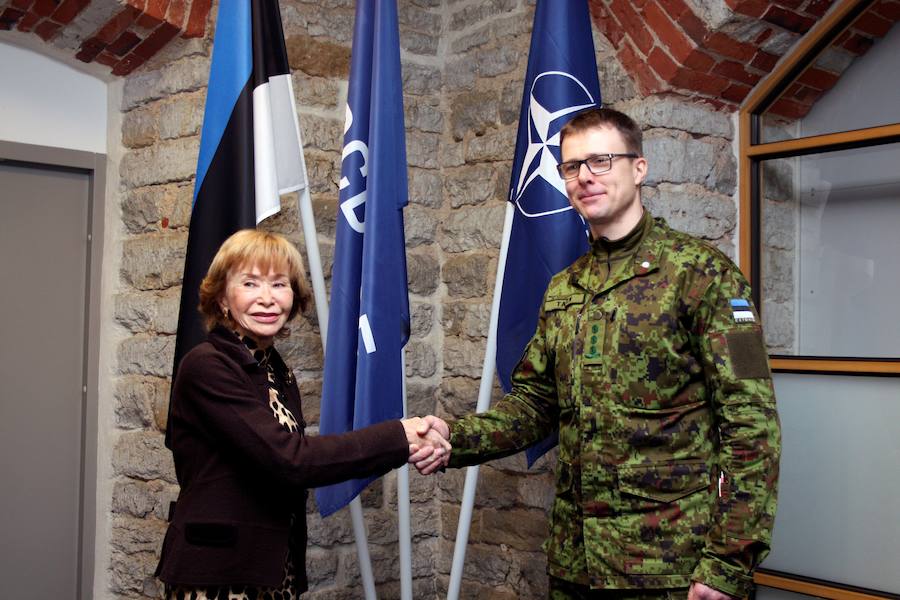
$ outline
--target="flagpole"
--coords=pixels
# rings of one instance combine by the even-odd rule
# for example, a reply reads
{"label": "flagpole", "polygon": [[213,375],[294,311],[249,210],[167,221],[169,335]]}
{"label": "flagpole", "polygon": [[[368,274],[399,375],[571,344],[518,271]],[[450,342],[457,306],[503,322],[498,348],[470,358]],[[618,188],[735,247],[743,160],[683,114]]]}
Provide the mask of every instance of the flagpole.
{"label": "flagpole", "polygon": [[[488,337],[483,365],[476,411],[480,413],[489,409],[495,371],[497,340],[497,324],[507,256],[515,208],[512,202],[506,202],[506,209],[504,225],[490,317]],[[478,465],[467,468],[463,495],[460,512],[447,598],[449,600],[457,600],[459,596],[468,539],[469,535],[479,470]]]}
{"label": "flagpole", "polygon": [[[397,489],[398,499],[398,530],[400,557],[401,600],[412,600],[411,538],[409,479],[409,472],[408,465],[404,465],[398,469]],[[403,418],[407,417],[406,363],[405,358],[406,350],[405,345],[401,352],[401,368],[404,375],[401,380],[402,387]]]}
{"label": "flagpole", "polygon": [[[298,202],[302,228],[304,236],[314,296],[322,346],[324,355],[327,342],[328,314],[328,306],[324,276],[317,240],[317,235],[308,184],[299,193]],[[367,537],[359,495],[349,503],[351,518],[356,544],[361,576],[366,600],[377,600],[374,579],[367,542]],[[306,173],[305,160],[303,160],[303,169]]]}

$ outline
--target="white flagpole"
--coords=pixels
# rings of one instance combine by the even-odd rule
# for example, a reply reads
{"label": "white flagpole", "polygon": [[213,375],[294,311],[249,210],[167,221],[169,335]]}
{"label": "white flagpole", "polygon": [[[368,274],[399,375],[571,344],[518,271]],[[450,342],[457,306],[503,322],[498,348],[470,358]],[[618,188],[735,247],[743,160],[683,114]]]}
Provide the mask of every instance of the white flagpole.
{"label": "white flagpole", "polygon": [[[489,409],[495,369],[497,338],[497,329],[501,296],[511,229],[515,210],[513,203],[507,202],[504,225],[490,317],[488,337],[479,390],[476,412],[483,412]],[[451,600],[457,600],[459,596],[465,558],[479,471],[478,465],[467,468],[463,497],[461,506],[447,598]]]}
{"label": "white flagpole", "polygon": [[[404,465],[397,470],[398,518],[398,532],[400,556],[400,568],[401,600],[412,600],[411,539],[410,503],[409,484],[409,472],[408,465]],[[407,418],[407,401],[405,347],[401,351],[401,367],[403,371],[402,386],[403,418]]]}
{"label": "white flagpole", "polygon": [[[298,202],[301,221],[306,246],[310,275],[312,283],[323,351],[326,347],[328,320],[328,305],[326,295],[324,277],[317,239],[308,183],[299,193]],[[361,502],[357,495],[350,503],[351,518],[355,537],[360,569],[366,600],[377,600],[370,556],[368,551],[366,531],[362,513]],[[305,159],[301,168],[306,173]]]}

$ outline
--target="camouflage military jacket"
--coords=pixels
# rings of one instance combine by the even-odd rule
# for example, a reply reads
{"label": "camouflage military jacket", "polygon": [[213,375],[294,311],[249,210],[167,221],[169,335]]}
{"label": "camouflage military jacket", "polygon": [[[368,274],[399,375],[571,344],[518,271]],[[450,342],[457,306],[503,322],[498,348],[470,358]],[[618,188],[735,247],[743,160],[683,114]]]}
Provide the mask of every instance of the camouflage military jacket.
{"label": "camouflage military jacket", "polygon": [[513,375],[513,389],[492,410],[451,422],[452,468],[513,454],[559,430],[559,443],[555,498],[550,518],[550,536],[545,545],[551,575],[597,588],[682,588],[697,580],[733,596],[746,596],[752,583],[752,571],[768,552],[775,510],[780,434],[771,377],[759,322],[746,280],[730,260],[709,244],[673,230],[646,212],[638,227],[621,241],[595,240],[590,251],[552,279],[544,298],[537,329]]}

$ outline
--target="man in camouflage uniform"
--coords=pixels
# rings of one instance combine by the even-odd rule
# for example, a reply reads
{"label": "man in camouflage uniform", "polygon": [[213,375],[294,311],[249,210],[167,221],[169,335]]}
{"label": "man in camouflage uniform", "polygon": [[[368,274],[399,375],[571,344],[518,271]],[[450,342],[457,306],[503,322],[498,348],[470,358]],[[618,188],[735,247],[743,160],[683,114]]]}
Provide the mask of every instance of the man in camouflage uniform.
{"label": "man in camouflage uniform", "polygon": [[729,259],[709,244],[674,230],[642,208],[639,188],[647,173],[640,130],[628,116],[610,109],[593,109],[577,116],[561,130],[562,175],[571,204],[590,225],[592,249],[551,280],[544,298],[537,329],[512,377],[513,389],[492,410],[449,423],[428,416],[429,423],[452,441],[451,468],[472,465],[518,452],[559,430],[555,499],[550,518],[550,537],[546,542],[551,598],[681,598],[716,600],[748,596],[754,569],[768,552],[775,510],[780,438],[773,388],[759,320],[747,281]]}

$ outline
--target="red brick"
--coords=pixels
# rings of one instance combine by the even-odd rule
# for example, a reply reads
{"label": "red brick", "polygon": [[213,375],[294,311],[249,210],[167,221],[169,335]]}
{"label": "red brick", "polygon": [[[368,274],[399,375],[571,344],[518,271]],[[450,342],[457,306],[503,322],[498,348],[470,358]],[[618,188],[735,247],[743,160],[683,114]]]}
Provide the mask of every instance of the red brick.
{"label": "red brick", "polygon": [[182,29],[184,28],[185,8],[185,0],[170,0],[168,4],[168,8],[166,16],[166,20],[170,23]]}
{"label": "red brick", "polygon": [[112,68],[119,62],[120,58],[113,55],[108,52],[104,51],[99,54],[95,59],[95,62],[99,63]]}
{"label": "red brick", "polygon": [[41,17],[32,12],[28,12],[21,19],[16,26],[17,30],[24,32],[29,32],[33,30],[33,29],[41,19]]}
{"label": "red brick", "polygon": [[834,86],[839,79],[839,75],[814,67],[809,67],[796,81],[819,90],[827,90]]}
{"label": "red brick", "polygon": [[57,3],[53,0],[35,0],[31,10],[38,15],[42,17],[46,17],[51,15],[57,7]]}
{"label": "red brick", "polygon": [[717,75],[681,69],[675,77],[670,83],[680,88],[698,92],[715,97],[717,97],[732,83],[727,79]]}
{"label": "red brick", "polygon": [[759,75],[747,72],[742,64],[734,61],[725,60],[716,65],[711,72],[726,77],[737,82],[752,85],[756,84],[761,78]]}
{"label": "red brick", "polygon": [[893,23],[875,14],[871,11],[867,11],[856,20],[852,26],[853,29],[857,30],[870,35],[876,38],[883,38],[891,28]]}
{"label": "red brick", "polygon": [[132,31],[124,31],[117,39],[107,46],[106,51],[115,56],[115,61],[117,62],[136,46],[142,39]]}
{"label": "red brick", "polygon": [[762,17],[765,21],[772,23],[790,31],[800,34],[805,34],[812,26],[815,22],[815,19],[808,17],[789,11],[778,6],[772,5],[765,13]]}
{"label": "red brick", "polygon": [[781,98],[771,105],[767,112],[781,116],[796,119],[804,117],[808,112],[811,107],[785,98]]}
{"label": "red brick", "polygon": [[854,33],[847,36],[845,40],[838,45],[840,45],[850,52],[858,56],[865,54],[874,44],[874,40],[866,36]]}
{"label": "red brick", "polygon": [[137,18],[135,22],[137,26],[147,29],[153,30],[160,26],[164,21],[146,13],[143,13]]}
{"label": "red brick", "polygon": [[34,0],[13,0],[8,5],[14,8],[21,9],[24,11],[28,10],[34,2]]}
{"label": "red brick", "polygon": [[647,62],[656,74],[664,81],[672,81],[678,70],[678,65],[662,50],[658,47],[654,47],[649,56]]}
{"label": "red brick", "polygon": [[588,0],[588,6],[591,17],[595,19],[599,17],[607,16],[608,12],[604,3],[602,0]]}
{"label": "red brick", "polygon": [[125,0],[125,2],[137,11],[141,13],[145,10],[146,0]]}
{"label": "red brick", "polygon": [[806,12],[816,17],[822,17],[826,13],[833,3],[833,0],[812,0],[806,8]]}
{"label": "red brick", "polygon": [[718,53],[724,56],[735,59],[742,62],[747,62],[752,59],[757,50],[755,46],[734,40],[728,36],[719,32],[715,32],[708,39],[706,45],[707,49]]}
{"label": "red brick", "polygon": [[133,24],[134,20],[140,13],[134,8],[127,5],[115,15],[108,20],[94,36],[103,43],[108,44],[118,38],[121,34]]}
{"label": "red brick", "polygon": [[193,0],[187,23],[183,29],[183,37],[188,38],[199,38],[204,37],[212,0]]}
{"label": "red brick", "polygon": [[133,54],[131,54],[120,61],[113,67],[112,72],[114,75],[121,76],[128,75],[135,69],[144,63],[145,59],[139,57]]}
{"label": "red brick", "polygon": [[682,62],[684,66],[692,70],[704,72],[709,72],[716,63],[715,59],[698,49],[690,54],[687,59]]}
{"label": "red brick", "polygon": [[767,27],[759,33],[753,41],[753,44],[757,46],[761,45],[764,41],[768,39],[774,32],[772,28]]}
{"label": "red brick", "polygon": [[728,2],[735,12],[756,18],[759,18],[769,7],[769,2],[766,0],[736,0]]}
{"label": "red brick", "polygon": [[678,19],[678,23],[688,36],[698,45],[702,45],[710,33],[705,23],[696,16],[692,12],[688,11]]}
{"label": "red brick", "polygon": [[793,93],[787,96],[802,104],[806,104],[813,105],[826,91],[818,90],[804,86],[799,86],[799,89]]}
{"label": "red brick", "polygon": [[900,2],[889,0],[883,0],[877,4],[871,9],[880,16],[892,22],[900,21]]}
{"label": "red brick", "polygon": [[629,0],[613,0],[611,7],[613,13],[620,25],[644,56],[648,55],[654,44],[653,36],[647,31],[643,20],[639,14],[634,10]]}
{"label": "red brick", "polygon": [[146,9],[145,7],[144,13],[161,21],[165,20],[167,8],[169,3],[168,0],[147,0]]}
{"label": "red brick", "polygon": [[673,20],[676,21],[686,13],[693,14],[693,13],[689,6],[682,0],[658,0],[660,5]]}
{"label": "red brick", "polygon": [[721,97],[736,104],[742,102],[752,89],[751,87],[741,84],[733,83],[721,93]]}
{"label": "red brick", "polygon": [[96,36],[83,41],[78,53],[76,54],[75,58],[86,63],[92,62],[96,57],[107,45]]}
{"label": "red brick", "polygon": [[164,23],[156,29],[145,39],[135,47],[132,53],[137,56],[145,60],[153,56],[180,32],[178,28],[168,23]]}
{"label": "red brick", "polygon": [[51,17],[55,22],[63,24],[68,24],[85,8],[90,4],[90,0],[63,0],[54,12]]}
{"label": "red brick", "polygon": [[639,58],[636,51],[630,41],[626,39],[619,48],[618,55],[623,66],[635,82],[640,90],[644,95],[648,95],[660,91],[662,87],[661,83],[655,75],[647,67],[643,59]]}
{"label": "red brick", "polygon": [[34,32],[45,41],[50,41],[58,32],[61,29],[62,25],[49,20],[44,20],[34,28]]}
{"label": "red brick", "polygon": [[597,22],[598,27],[601,31],[614,47],[618,47],[620,44],[624,36],[622,30],[611,16],[605,16],[599,18]]}
{"label": "red brick", "polygon": [[777,4],[783,7],[796,11],[806,0],[776,0]]}
{"label": "red brick", "polygon": [[644,15],[648,26],[654,30],[659,41],[666,47],[673,58],[682,64],[694,50],[695,46],[671,20],[658,4],[654,1],[647,3],[644,9]]}
{"label": "red brick", "polygon": [[22,10],[6,7],[0,15],[0,28],[7,30],[11,29],[25,14]]}

